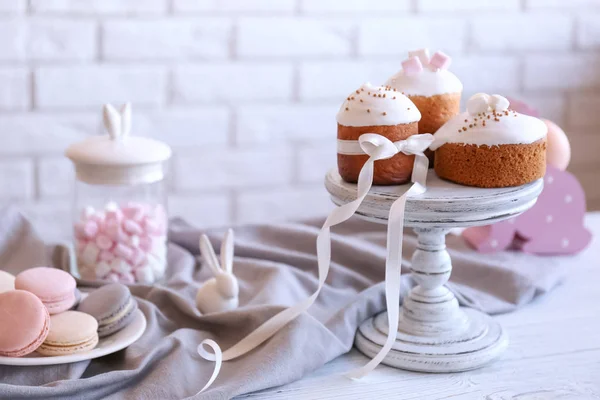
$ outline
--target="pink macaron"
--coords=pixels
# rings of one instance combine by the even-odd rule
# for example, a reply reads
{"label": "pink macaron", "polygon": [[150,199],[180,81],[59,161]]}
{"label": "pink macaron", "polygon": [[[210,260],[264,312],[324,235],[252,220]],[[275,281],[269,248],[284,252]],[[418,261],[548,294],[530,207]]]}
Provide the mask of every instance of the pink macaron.
{"label": "pink macaron", "polygon": [[19,290],[14,290],[8,292],[0,293],[0,356],[9,357],[21,357],[33,352],[43,343],[49,334],[50,320],[48,311],[40,299],[30,292]]}
{"label": "pink macaron", "polygon": [[71,275],[64,271],[55,268],[41,267],[37,267],[22,272],[16,277],[15,284],[15,288],[33,293],[43,302],[50,314],[57,314],[70,309],[76,302],[75,292],[76,284],[75,280]]}

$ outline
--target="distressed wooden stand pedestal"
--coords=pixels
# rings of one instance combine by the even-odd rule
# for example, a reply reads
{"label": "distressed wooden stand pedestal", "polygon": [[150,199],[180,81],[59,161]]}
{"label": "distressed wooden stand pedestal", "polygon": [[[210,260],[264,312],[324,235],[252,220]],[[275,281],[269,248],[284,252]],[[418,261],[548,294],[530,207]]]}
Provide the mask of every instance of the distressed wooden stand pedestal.
{"label": "distressed wooden stand pedestal", "polygon": [[[413,227],[418,236],[418,247],[412,256],[411,271],[417,284],[403,301],[395,344],[383,362],[394,367],[421,372],[455,372],[478,368],[500,355],[508,344],[508,337],[500,325],[489,316],[476,310],[460,307],[453,293],[444,286],[450,276],[452,268],[451,261],[445,245],[445,236],[451,228],[485,225],[515,216],[529,209],[536,201],[543,187],[542,180],[518,187],[495,189],[483,189],[463,186],[440,180],[431,169],[428,176],[426,193],[408,198],[405,215],[405,227]],[[402,192],[401,186],[373,186],[356,214],[362,218],[374,222],[386,224],[390,206]],[[355,344],[360,351],[371,357],[377,354],[385,342],[388,330],[387,313],[383,312],[363,323],[357,332]],[[340,205],[356,199],[356,185],[344,182],[335,169],[327,174],[325,183],[334,203]]]}

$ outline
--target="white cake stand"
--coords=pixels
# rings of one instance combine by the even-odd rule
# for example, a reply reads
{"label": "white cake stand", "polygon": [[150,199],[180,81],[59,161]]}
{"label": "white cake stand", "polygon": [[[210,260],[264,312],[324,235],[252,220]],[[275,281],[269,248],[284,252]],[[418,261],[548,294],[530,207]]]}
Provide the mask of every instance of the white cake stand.
{"label": "white cake stand", "polygon": [[[427,372],[457,372],[477,368],[496,358],[508,346],[508,337],[500,325],[488,315],[472,309],[460,307],[453,293],[444,286],[450,276],[452,268],[451,261],[445,245],[445,236],[451,228],[485,225],[516,216],[533,206],[543,187],[542,179],[519,187],[495,189],[485,189],[463,186],[441,180],[431,169],[428,176],[426,193],[408,198],[405,213],[405,227],[413,227],[418,237],[418,247],[412,256],[411,273],[418,285],[411,290],[403,302],[395,344],[383,362],[390,366],[409,370]],[[387,216],[391,205],[402,191],[400,186],[373,186],[356,214],[362,218],[374,222],[387,224]],[[359,327],[355,343],[358,349],[371,358],[375,356],[384,345],[388,331],[387,311],[368,320]],[[327,174],[325,183],[334,203],[341,205],[356,199],[357,185],[344,182],[335,169]]]}

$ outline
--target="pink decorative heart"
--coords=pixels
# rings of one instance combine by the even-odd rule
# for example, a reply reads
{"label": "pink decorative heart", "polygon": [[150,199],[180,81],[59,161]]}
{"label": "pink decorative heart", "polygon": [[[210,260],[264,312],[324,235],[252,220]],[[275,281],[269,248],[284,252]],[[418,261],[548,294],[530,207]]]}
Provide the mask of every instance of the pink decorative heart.
{"label": "pink decorative heart", "polygon": [[512,245],[525,252],[539,254],[572,254],[582,250],[588,245],[591,239],[591,233],[584,227],[583,223],[586,210],[585,193],[576,178],[571,174],[548,165],[546,175],[544,179],[544,188],[535,205],[529,210],[515,218],[495,224],[483,227],[469,228],[463,232],[463,238],[478,251],[487,253],[506,249]]}

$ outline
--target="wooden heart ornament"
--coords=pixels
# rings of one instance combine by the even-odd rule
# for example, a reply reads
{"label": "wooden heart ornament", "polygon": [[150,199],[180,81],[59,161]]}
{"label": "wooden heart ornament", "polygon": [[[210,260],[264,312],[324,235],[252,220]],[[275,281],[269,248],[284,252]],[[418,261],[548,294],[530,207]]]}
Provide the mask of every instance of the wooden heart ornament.
{"label": "wooden heart ornament", "polygon": [[514,218],[491,225],[466,229],[462,234],[466,241],[479,252],[488,253],[513,248],[529,253],[551,255],[576,253],[584,249],[591,240],[591,234],[583,225],[586,209],[585,194],[580,184],[572,174],[548,165],[546,174],[544,178],[544,188],[535,205],[529,210]]}

